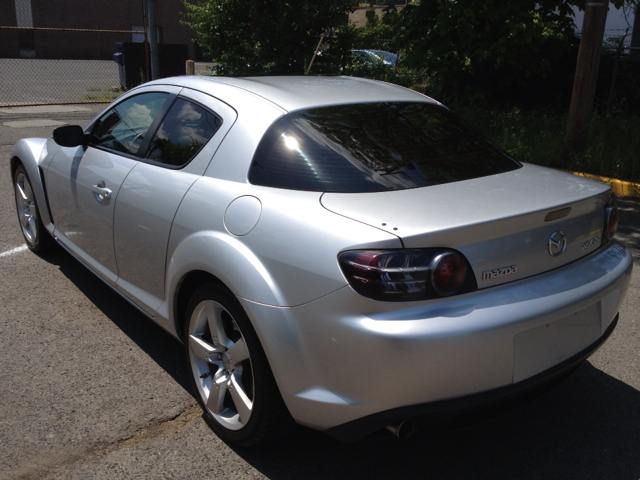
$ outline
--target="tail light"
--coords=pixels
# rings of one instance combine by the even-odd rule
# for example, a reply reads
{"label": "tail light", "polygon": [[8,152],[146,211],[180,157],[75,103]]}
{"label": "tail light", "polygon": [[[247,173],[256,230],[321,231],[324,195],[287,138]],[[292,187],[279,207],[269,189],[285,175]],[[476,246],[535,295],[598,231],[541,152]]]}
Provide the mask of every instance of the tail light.
{"label": "tail light", "polygon": [[477,289],[474,275],[466,259],[458,252],[447,249],[412,249],[408,250],[357,250],[344,252],[338,255],[339,265],[352,288],[361,295],[381,301],[413,301],[444,297],[467,292]]}
{"label": "tail light", "polygon": [[615,235],[617,229],[619,216],[618,213],[618,208],[614,198],[612,198],[605,209],[605,218],[604,235],[605,241],[611,240]]}

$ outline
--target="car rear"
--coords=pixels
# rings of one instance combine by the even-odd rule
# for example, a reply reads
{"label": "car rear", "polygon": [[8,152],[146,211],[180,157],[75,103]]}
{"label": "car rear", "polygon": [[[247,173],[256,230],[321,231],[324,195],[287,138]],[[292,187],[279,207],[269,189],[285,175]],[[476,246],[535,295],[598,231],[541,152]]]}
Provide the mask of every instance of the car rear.
{"label": "car rear", "polygon": [[242,303],[252,318],[260,318],[264,330],[272,338],[292,337],[285,330],[294,328],[297,346],[282,345],[276,356],[265,347],[289,410],[298,422],[351,440],[393,421],[462,403],[489,397],[504,398],[533,384],[540,385],[579,365],[612,331],[631,276],[632,262],[628,250],[614,239],[617,211],[608,186],[561,172],[517,162],[486,139],[473,132],[443,107],[429,102],[381,102],[306,109],[284,116],[271,127],[258,146],[248,177],[252,184],[282,189],[320,192],[320,206],[330,212],[398,237],[401,248],[344,248],[325,261],[335,262],[347,286],[311,302],[283,309],[251,302]]}

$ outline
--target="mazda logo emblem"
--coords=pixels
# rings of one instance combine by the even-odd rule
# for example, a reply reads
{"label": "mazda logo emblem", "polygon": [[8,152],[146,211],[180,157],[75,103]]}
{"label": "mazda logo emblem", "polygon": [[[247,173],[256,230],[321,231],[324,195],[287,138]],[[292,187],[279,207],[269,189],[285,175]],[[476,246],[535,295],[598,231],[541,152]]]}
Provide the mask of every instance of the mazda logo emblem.
{"label": "mazda logo emblem", "polygon": [[565,251],[567,245],[566,234],[562,231],[557,231],[552,234],[549,238],[548,244],[548,248],[549,254],[553,257],[557,256],[561,254]]}

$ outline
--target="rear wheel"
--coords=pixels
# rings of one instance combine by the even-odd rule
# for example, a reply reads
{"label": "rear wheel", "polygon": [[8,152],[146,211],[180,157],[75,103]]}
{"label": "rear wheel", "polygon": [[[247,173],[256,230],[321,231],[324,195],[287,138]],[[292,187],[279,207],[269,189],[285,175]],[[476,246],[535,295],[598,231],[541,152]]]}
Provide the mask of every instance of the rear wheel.
{"label": "rear wheel", "polygon": [[43,225],[38,207],[28,174],[22,165],[16,168],[14,176],[14,185],[17,211],[22,233],[25,239],[28,248],[35,252],[43,252],[47,250],[54,244],[54,240],[46,230]]}
{"label": "rear wheel", "polygon": [[280,395],[263,350],[245,312],[234,295],[218,281],[201,285],[192,296],[187,309],[187,319],[185,333],[185,346],[192,384],[207,421],[214,431],[224,440],[234,444],[246,446],[262,444],[288,431],[293,422]]}

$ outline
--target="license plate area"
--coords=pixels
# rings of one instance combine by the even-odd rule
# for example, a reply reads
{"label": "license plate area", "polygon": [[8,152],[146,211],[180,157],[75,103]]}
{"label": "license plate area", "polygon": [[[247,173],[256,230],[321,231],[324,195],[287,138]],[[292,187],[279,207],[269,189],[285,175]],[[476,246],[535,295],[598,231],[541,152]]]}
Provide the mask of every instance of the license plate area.
{"label": "license plate area", "polygon": [[563,318],[520,333],[515,336],[513,342],[514,354],[513,383],[521,381],[546,370],[558,364],[583,350],[596,341],[601,335],[601,322],[600,307],[599,302],[590,307]]}

